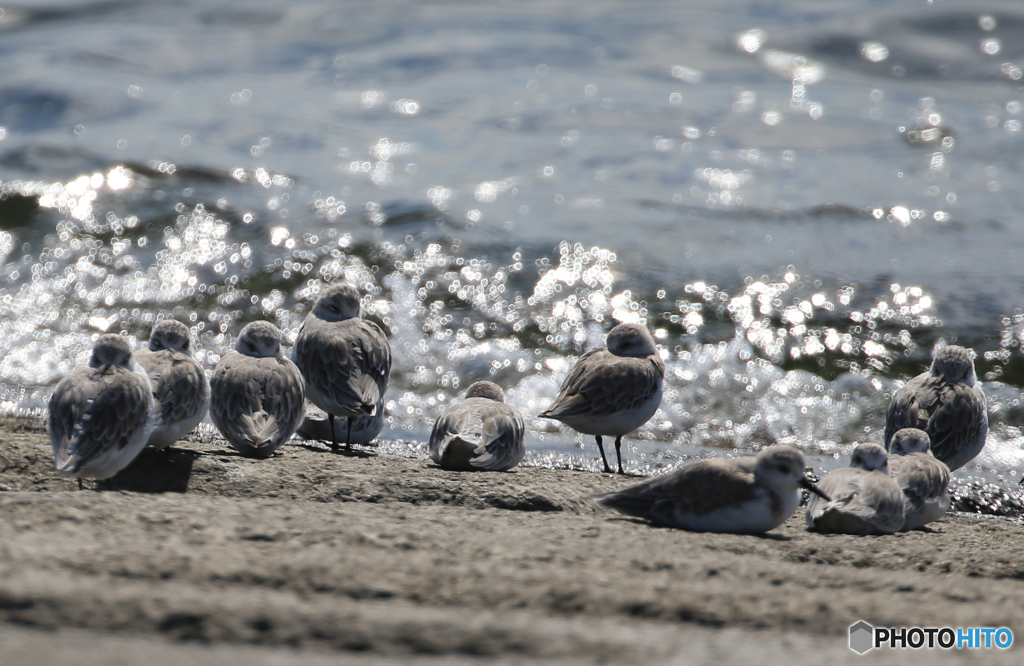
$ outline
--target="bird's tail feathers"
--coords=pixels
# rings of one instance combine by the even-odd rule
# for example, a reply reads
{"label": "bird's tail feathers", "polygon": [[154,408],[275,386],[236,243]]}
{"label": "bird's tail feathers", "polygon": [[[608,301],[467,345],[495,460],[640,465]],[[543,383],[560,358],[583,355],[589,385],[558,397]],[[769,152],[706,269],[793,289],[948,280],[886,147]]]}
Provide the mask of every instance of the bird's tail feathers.
{"label": "bird's tail feathers", "polygon": [[444,467],[452,469],[472,469],[475,467],[469,462],[478,454],[479,442],[468,439],[458,434],[451,434],[443,439],[438,446],[437,462]]}
{"label": "bird's tail feathers", "polygon": [[366,375],[361,375],[353,379],[353,387],[360,397],[362,404],[356,408],[361,414],[368,415],[374,415],[381,396],[380,389],[372,376]]}
{"label": "bird's tail feathers", "polygon": [[243,414],[239,420],[245,434],[246,441],[255,448],[260,448],[272,446],[272,442],[276,439],[280,431],[280,427],[275,417],[265,412],[257,412],[253,414]]}
{"label": "bird's tail feathers", "polygon": [[614,509],[624,514],[637,517],[644,517],[648,515],[653,504],[650,498],[644,496],[620,491],[614,492],[590,496],[590,499],[602,506]]}
{"label": "bird's tail feathers", "polygon": [[826,508],[824,512],[814,520],[813,528],[817,531],[823,533],[858,534],[868,534],[874,532],[874,526],[869,522],[858,516],[830,505]]}

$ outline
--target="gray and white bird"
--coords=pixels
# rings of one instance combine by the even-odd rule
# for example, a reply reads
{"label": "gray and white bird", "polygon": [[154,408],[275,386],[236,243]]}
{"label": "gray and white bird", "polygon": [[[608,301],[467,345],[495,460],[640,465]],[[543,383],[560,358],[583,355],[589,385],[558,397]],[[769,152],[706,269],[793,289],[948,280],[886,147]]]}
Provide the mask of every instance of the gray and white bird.
{"label": "gray and white bird", "polygon": [[295,364],[282,356],[280,351],[281,331],[269,321],[256,321],[246,325],[241,331],[234,350],[226,354],[215,367],[211,382],[210,415],[215,425],[231,446],[245,456],[260,458],[268,458],[291,437],[302,422],[305,411],[304,380]]}
{"label": "gray and white bird", "polygon": [[904,495],[904,523],[900,531],[913,530],[941,518],[949,508],[951,503],[948,487],[951,475],[949,468],[931,454],[928,434],[919,429],[905,428],[896,432],[891,441],[889,460],[890,474],[901,488]]}
{"label": "gray and white bird", "polygon": [[152,389],[147,373],[134,361],[131,346],[126,338],[112,333],[97,337],[88,365],[76,367],[58,383],[48,403],[49,412],[48,425],[56,469],[62,473],[78,477],[79,489],[82,478],[108,479],[128,465],[143,449],[153,429],[154,415]]}
{"label": "gray and white bird", "polygon": [[872,443],[862,443],[855,448],[851,460],[851,466],[834,470],[825,475],[818,483],[818,487],[832,499],[826,500],[810,497],[806,512],[807,529],[825,533],[839,533],[863,535],[872,534],[891,534],[901,529],[904,522],[904,506],[902,489],[889,474],[886,450],[879,445]]}
{"label": "gray and white bird", "polygon": [[826,495],[805,476],[805,461],[800,451],[790,446],[776,445],[764,449],[755,456],[702,460],[670,472],[595,498],[598,503],[628,515],[644,518],[658,524],[700,532],[739,533],[762,533],[779,526],[791,516],[801,502],[801,487],[828,500]]}
{"label": "gray and white bird", "polygon": [[307,394],[310,401],[328,414],[333,448],[337,448],[334,427],[335,416],[348,419],[346,446],[350,448],[352,418],[376,414],[388,386],[392,360],[390,345],[383,331],[374,323],[360,318],[360,298],[358,290],[348,282],[328,286],[320,295],[300,328],[293,350],[293,359],[305,378]]}
{"label": "gray and white bird", "polygon": [[895,394],[888,409],[884,439],[886,449],[891,448],[892,435],[904,428],[916,428],[924,431],[929,435],[933,456],[943,462],[953,471],[963,466],[976,457],[984,447],[988,428],[988,421],[985,396],[977,380],[974,364],[974,351],[960,346],[950,345],[938,349],[929,370],[913,378]]}
{"label": "gray and white bird", "polygon": [[429,441],[429,448],[431,459],[445,469],[469,471],[504,471],[519,465],[525,454],[524,437],[525,425],[521,414],[513,407],[504,403],[504,391],[497,385],[488,381],[478,381],[469,387],[465,399],[448,407],[436,420]]}
{"label": "gray and white bird", "polygon": [[190,332],[186,325],[176,320],[165,320],[158,323],[151,333],[148,348],[136,351],[134,355],[138,364],[144,368],[151,382],[154,401],[154,427],[147,445],[159,450],[170,446],[195,429],[207,414],[210,394],[209,385],[202,366],[193,357]]}
{"label": "gray and white bird", "polygon": [[615,326],[607,335],[606,346],[589,351],[581,356],[562,383],[558,396],[539,417],[558,420],[581,433],[594,435],[607,474],[612,472],[604,452],[602,436],[614,436],[619,474],[624,473],[621,458],[621,441],[623,436],[639,428],[655,414],[662,401],[665,364],[658,353],[653,339],[646,327],[636,323],[626,323]]}
{"label": "gray and white bird", "polygon": [[376,439],[383,429],[385,417],[385,408],[383,398],[378,404],[373,414],[352,417],[350,431],[348,422],[330,422],[327,413],[312,403],[307,403],[305,417],[297,432],[299,436],[308,440],[331,441],[343,440],[347,437],[349,444],[358,444],[369,445]]}

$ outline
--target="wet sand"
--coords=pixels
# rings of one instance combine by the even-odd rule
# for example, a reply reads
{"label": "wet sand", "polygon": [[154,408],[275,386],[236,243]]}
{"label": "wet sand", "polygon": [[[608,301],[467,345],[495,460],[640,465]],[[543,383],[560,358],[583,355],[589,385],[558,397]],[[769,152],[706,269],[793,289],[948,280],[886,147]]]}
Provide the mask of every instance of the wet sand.
{"label": "wet sand", "polygon": [[802,664],[887,662],[1020,663],[1019,651],[874,651],[862,658],[847,649],[847,627],[861,618],[877,626],[1007,626],[1024,642],[1024,529],[1007,521],[954,514],[925,530],[880,538],[806,533],[801,512],[762,537],[692,533],[656,527],[597,508],[586,497],[633,481],[604,474],[530,468],[504,473],[448,473],[424,461],[385,459],[362,450],[351,457],[291,445],[273,460],[245,460],[219,442],[181,442],[187,450],[147,452],[114,480],[112,491],[87,481],[85,492],[53,470],[49,442],[39,419],[0,418],[0,646],[7,664],[85,663],[214,664],[335,663],[340,654],[352,663],[724,663],[748,659]]}

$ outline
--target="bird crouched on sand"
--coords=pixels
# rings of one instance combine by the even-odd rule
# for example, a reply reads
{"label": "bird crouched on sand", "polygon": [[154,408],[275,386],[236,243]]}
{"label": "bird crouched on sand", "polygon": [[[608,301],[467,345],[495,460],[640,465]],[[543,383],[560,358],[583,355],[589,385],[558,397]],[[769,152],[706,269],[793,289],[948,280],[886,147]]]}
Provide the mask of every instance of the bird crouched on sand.
{"label": "bird crouched on sand", "polygon": [[382,398],[378,403],[373,414],[368,414],[352,417],[350,425],[347,418],[345,422],[330,422],[327,413],[314,404],[307,402],[305,419],[297,431],[297,435],[308,440],[329,441],[344,440],[347,436],[349,443],[368,445],[374,441],[383,429],[385,416],[385,406]]}
{"label": "bird crouched on sand", "polygon": [[291,361],[280,355],[281,331],[267,320],[248,323],[241,331],[234,350],[225,355],[215,367],[211,382],[210,415],[215,425],[231,446],[245,456],[260,458],[268,458],[291,437],[302,422],[305,412],[305,394],[303,376]]}
{"label": "bird crouched on sand", "polygon": [[48,427],[56,468],[59,472],[78,477],[78,486],[82,487],[81,478],[108,479],[128,465],[145,446],[153,430],[154,412],[151,383],[146,373],[134,360],[131,347],[126,338],[113,334],[105,334],[97,338],[88,364],[75,368],[58,383],[49,401]]}
{"label": "bird crouched on sand", "polygon": [[639,428],[653,416],[661,404],[665,364],[658,353],[653,339],[646,327],[635,323],[618,324],[608,334],[605,347],[589,351],[581,356],[562,383],[558,397],[539,417],[558,420],[579,432],[595,436],[606,474],[612,472],[605,455],[601,436],[614,436],[619,474],[624,473],[621,457],[621,441],[623,436]]}
{"label": "bird crouched on sand", "polygon": [[148,348],[137,351],[134,355],[139,365],[144,368],[151,382],[154,401],[154,426],[147,445],[159,450],[170,446],[195,429],[208,412],[210,388],[202,366],[193,358],[189,328],[177,320],[165,320],[157,324],[151,333]]}
{"label": "bird crouched on sand", "polygon": [[673,471],[594,498],[600,504],[629,515],[647,519],[657,524],[701,532],[738,533],[763,533],[780,525],[790,517],[800,504],[802,487],[827,500],[827,496],[805,476],[805,461],[799,450],[789,446],[779,445],[766,448],[754,456],[701,460]]}
{"label": "bird crouched on sand", "polygon": [[374,323],[360,318],[360,298],[358,290],[348,282],[328,286],[320,295],[300,328],[293,350],[293,360],[304,376],[309,400],[327,413],[333,448],[337,449],[334,426],[335,416],[348,419],[346,448],[351,448],[351,430],[353,418],[376,413],[388,386],[392,360],[391,349],[384,332]]}
{"label": "bird crouched on sand", "polygon": [[500,387],[490,381],[479,381],[470,386],[464,400],[448,407],[435,422],[429,441],[429,448],[431,459],[445,469],[472,471],[505,471],[519,464],[525,455],[524,438],[525,426],[523,418],[516,409],[504,403],[504,392]]}
{"label": "bird crouched on sand", "polygon": [[974,351],[960,346],[950,345],[937,349],[929,370],[913,378],[894,395],[887,414],[884,442],[887,450],[891,448],[891,440],[897,431],[906,428],[915,428],[925,431],[930,438],[932,455],[954,471],[975,458],[983,450],[988,429],[988,423],[985,396],[977,380],[974,364]]}
{"label": "bird crouched on sand", "polygon": [[811,497],[806,510],[806,521],[809,529],[825,533],[839,533],[863,535],[874,534],[891,534],[901,529],[904,522],[904,505],[902,489],[889,474],[886,450],[878,444],[865,443],[857,445],[852,455],[850,467],[833,470],[827,474],[818,482],[818,487],[832,499],[824,501],[816,497]]}
{"label": "bird crouched on sand", "polygon": [[901,531],[913,530],[939,519],[946,513],[951,503],[948,487],[951,475],[949,467],[931,454],[928,434],[918,429],[906,428],[898,431],[893,436],[888,460],[890,473],[902,490],[904,497],[904,521]]}

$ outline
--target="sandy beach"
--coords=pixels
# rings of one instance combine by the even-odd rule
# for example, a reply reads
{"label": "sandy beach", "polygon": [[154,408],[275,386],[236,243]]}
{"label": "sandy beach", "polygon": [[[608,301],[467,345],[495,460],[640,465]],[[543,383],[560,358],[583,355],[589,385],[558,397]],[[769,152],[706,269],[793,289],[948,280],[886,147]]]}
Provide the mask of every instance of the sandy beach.
{"label": "sandy beach", "polygon": [[336,663],[339,654],[351,663],[725,663],[748,659],[796,664],[891,662],[1019,663],[1019,650],[873,651],[861,658],[847,648],[848,625],[863,619],[877,626],[999,627],[1024,628],[1024,560],[1020,556],[1023,528],[999,519],[953,514],[927,529],[883,538],[808,534],[801,510],[782,526],[761,537],[687,533],[627,519],[593,505],[586,497],[630,483],[632,479],[582,472],[522,467],[508,473],[448,473],[425,461],[384,459],[361,447],[355,455],[338,455],[291,445],[270,461],[241,458],[220,442],[182,442],[178,451],[145,453],[114,480],[112,489],[78,491],[75,480],[56,474],[42,420],[10,417],[0,420],[0,640],[7,664],[181,664]]}

